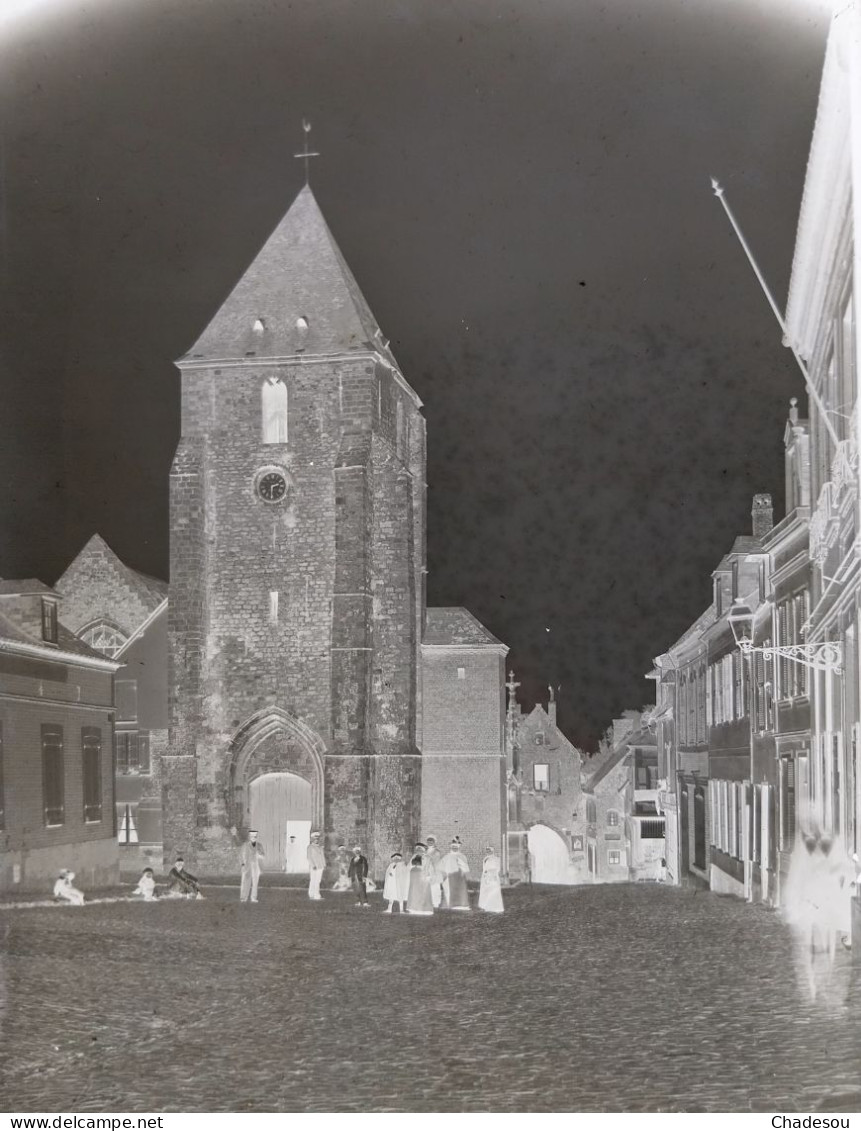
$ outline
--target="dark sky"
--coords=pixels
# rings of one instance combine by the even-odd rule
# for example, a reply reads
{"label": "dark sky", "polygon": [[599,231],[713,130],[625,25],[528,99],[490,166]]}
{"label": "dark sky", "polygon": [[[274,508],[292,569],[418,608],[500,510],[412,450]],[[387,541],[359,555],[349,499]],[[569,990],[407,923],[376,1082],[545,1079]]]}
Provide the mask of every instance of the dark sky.
{"label": "dark sky", "polygon": [[0,8],[2,483],[0,575],[54,579],[95,530],[136,569],[168,575],[167,483],[179,427],[177,358],[190,347],[301,187],[301,117],[314,122],[314,193],[407,377],[424,401],[429,435],[429,603],[465,605],[510,647],[526,706],[560,683],[560,722],[573,741],[591,746],[614,714],[650,700],[650,663],[709,603],[711,569],[748,524],[752,493],[770,490],[782,515],[782,433],[789,396],[803,393],[793,361],[707,180],[717,174],[783,306],[827,30],[823,0],[161,0],[5,1]]}

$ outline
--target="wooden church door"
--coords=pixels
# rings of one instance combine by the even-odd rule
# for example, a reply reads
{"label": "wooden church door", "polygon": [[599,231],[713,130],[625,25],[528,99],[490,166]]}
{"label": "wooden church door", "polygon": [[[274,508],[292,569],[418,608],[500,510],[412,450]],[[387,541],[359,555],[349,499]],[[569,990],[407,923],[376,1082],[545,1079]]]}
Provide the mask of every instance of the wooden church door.
{"label": "wooden church door", "polygon": [[[284,871],[290,835],[296,835],[298,822],[310,834],[312,815],[312,791],[310,783],[297,775],[289,773],[271,773],[262,775],[251,782],[249,793],[249,827],[256,829],[265,854],[261,863],[264,871]],[[306,846],[309,841],[303,838]]]}

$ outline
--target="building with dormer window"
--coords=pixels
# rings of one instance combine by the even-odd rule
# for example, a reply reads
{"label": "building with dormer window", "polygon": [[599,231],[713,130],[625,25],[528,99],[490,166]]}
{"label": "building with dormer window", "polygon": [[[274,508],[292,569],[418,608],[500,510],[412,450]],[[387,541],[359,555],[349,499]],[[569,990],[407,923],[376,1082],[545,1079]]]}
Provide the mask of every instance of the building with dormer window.
{"label": "building with dormer window", "polygon": [[62,624],[62,600],[57,591],[36,580],[0,582],[0,891],[49,888],[62,867],[74,870],[81,885],[90,888],[114,884],[120,878],[114,802],[113,747],[113,676],[120,665],[82,642]]}

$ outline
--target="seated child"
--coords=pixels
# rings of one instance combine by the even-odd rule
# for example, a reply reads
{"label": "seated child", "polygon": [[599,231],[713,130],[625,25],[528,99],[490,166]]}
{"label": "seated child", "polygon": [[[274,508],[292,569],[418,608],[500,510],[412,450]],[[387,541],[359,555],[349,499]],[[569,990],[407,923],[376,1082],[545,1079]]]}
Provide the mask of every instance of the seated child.
{"label": "seated child", "polygon": [[154,874],[152,868],[145,868],[133,893],[134,896],[138,896],[147,901],[153,901],[157,899],[155,888]]}
{"label": "seated child", "polygon": [[72,884],[75,876],[74,872],[63,869],[54,885],[53,891],[54,901],[63,902],[75,905],[84,905],[84,894]]}

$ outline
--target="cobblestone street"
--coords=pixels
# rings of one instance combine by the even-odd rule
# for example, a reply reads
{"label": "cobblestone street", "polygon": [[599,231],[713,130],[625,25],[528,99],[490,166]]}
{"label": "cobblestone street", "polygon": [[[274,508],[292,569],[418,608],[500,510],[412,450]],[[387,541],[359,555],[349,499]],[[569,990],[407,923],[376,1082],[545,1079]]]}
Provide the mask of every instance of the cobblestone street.
{"label": "cobblestone street", "polygon": [[[791,939],[777,914],[711,895],[651,886],[617,886],[509,891],[506,916],[440,914],[428,919],[382,915],[379,894],[364,912],[349,897],[330,894],[315,907],[297,890],[261,888],[260,904],[239,906],[235,890],[211,889],[206,902],[116,903],[85,908],[0,909],[2,1041],[0,1105],[4,1111],[428,1111],[861,1110],[861,993],[851,984],[848,1007],[834,1013],[802,1002],[793,977]],[[848,955],[838,956],[848,975]]]}

